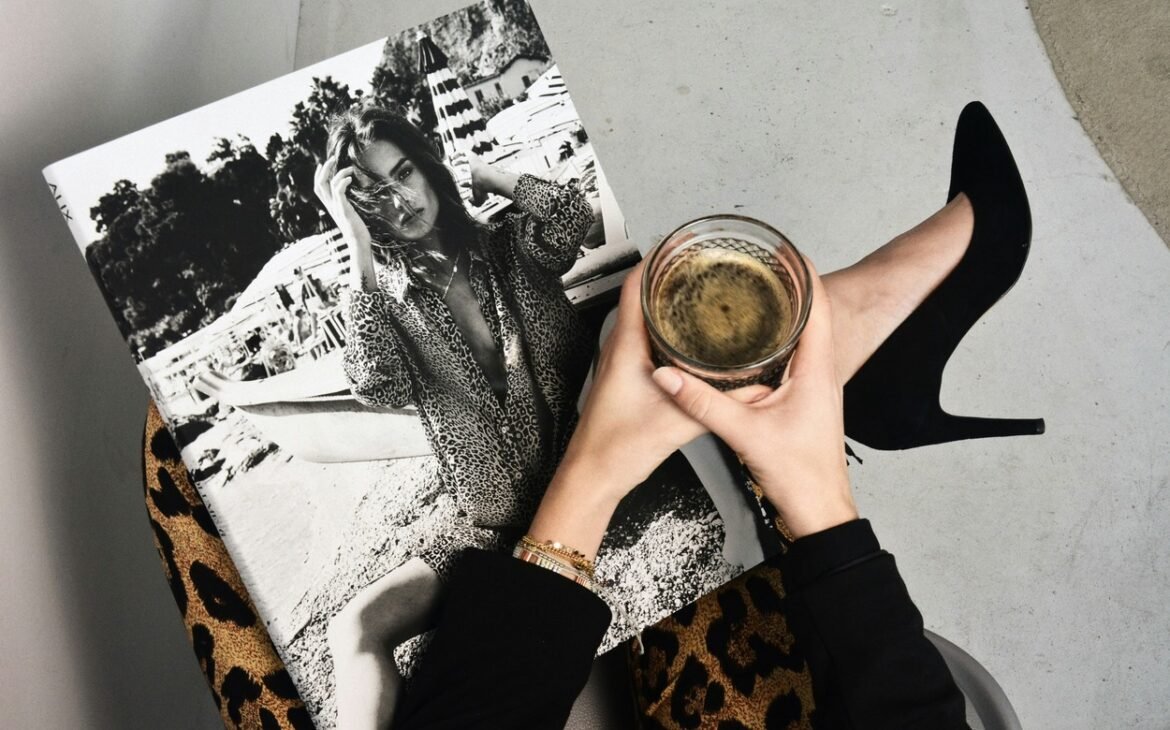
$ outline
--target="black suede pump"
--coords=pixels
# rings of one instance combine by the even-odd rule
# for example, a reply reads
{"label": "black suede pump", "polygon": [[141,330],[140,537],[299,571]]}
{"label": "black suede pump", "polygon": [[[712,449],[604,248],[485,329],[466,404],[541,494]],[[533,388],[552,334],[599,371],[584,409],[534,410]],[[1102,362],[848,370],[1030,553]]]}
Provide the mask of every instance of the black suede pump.
{"label": "black suede pump", "polygon": [[892,450],[976,438],[1042,434],[1045,428],[1043,419],[1007,419],[955,416],[942,411],[939,398],[945,364],[965,334],[1018,280],[1028,255],[1031,237],[1031,217],[1026,192],[1009,147],[989,111],[979,102],[970,102],[961,113],[956,127],[948,202],[962,192],[968,196],[974,212],[974,228],[968,248],[954,270],[885,341],[844,387],[844,423],[847,436],[872,448]]}

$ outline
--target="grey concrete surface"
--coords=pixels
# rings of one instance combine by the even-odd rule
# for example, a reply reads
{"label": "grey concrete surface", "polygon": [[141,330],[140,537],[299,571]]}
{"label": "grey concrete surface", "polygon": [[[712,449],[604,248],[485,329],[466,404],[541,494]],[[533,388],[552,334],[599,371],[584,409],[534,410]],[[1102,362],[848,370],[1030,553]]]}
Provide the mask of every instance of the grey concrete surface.
{"label": "grey concrete surface", "polygon": [[27,730],[42,728],[130,729],[222,727],[160,568],[143,503],[139,446],[147,392],[39,173],[45,164],[286,72],[292,68],[298,8],[295,0],[243,4],[216,0],[196,3],[118,0],[96,4],[5,0],[0,5],[0,78],[7,97],[0,116],[0,363],[0,706],[0,727]]}
{"label": "grey concrete surface", "polygon": [[[1021,281],[967,336],[947,371],[942,404],[960,414],[1048,418],[1045,436],[946,445],[896,453],[857,449],[866,463],[854,471],[859,504],[897,560],[929,626],[978,658],[1002,684],[1027,728],[1170,728],[1170,566],[1165,535],[1170,531],[1170,288],[1170,255],[1094,149],[1061,91],[1024,4],[1002,0],[848,1],[825,5],[736,0],[715,4],[606,0],[586,4],[532,0],[636,239],[643,247],[687,218],[728,209],[764,218],[789,234],[826,271],[845,264],[931,213],[945,198],[952,122],[967,99],[984,99],[1013,145],[1033,202],[1034,253]],[[0,450],[2,605],[0,704],[13,727],[212,727],[216,720],[155,560],[138,489],[137,443],[146,394],[37,172],[42,164],[289,70],[296,3],[191,5],[126,0],[89,9],[8,1],[0,73],[19,98],[0,112],[4,181],[0,222],[0,411],[5,414]],[[315,22],[355,45],[460,6],[463,2],[306,2],[300,10],[302,33]],[[321,59],[328,36],[297,48],[296,65]]]}

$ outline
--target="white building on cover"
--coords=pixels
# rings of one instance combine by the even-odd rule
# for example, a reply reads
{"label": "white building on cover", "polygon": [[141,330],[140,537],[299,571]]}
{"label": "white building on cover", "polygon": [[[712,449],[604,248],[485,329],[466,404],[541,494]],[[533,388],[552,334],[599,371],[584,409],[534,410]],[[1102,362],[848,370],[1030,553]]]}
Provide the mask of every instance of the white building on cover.
{"label": "white building on cover", "polygon": [[465,85],[469,97],[473,99],[477,106],[488,100],[499,97],[514,98],[525,92],[532,83],[552,65],[549,59],[522,54],[517,56],[503,66],[494,74],[483,77]]}

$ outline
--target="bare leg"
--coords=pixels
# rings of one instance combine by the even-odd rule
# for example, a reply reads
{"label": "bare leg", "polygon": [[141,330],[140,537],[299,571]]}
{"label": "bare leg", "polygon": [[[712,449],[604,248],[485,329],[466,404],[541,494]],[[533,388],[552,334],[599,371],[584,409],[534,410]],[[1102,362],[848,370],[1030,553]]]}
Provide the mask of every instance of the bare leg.
{"label": "bare leg", "polygon": [[961,194],[926,220],[882,246],[851,266],[823,276],[825,288],[833,302],[833,325],[838,374],[841,384],[849,380],[881,344],[945,278],[961,259],[970,241],[974,223],[973,210],[965,194]]}
{"label": "bare leg", "polygon": [[402,681],[391,653],[398,644],[423,632],[431,626],[441,586],[437,574],[419,558],[412,558],[403,565],[364,588],[330,621],[327,632],[334,668],[337,727],[358,730],[371,730],[389,727]]}

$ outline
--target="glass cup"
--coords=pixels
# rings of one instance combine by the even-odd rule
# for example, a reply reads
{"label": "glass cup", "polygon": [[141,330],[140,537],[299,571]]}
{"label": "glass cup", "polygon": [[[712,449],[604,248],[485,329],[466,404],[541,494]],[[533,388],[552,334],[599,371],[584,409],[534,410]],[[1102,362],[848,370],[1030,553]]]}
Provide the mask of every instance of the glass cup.
{"label": "glass cup", "polygon": [[[723,391],[754,384],[778,386],[808,318],[812,295],[810,274],[799,252],[783,234],[761,221],[744,216],[725,214],[703,217],[684,224],[656,244],[647,255],[643,275],[641,301],[655,365],[678,367]],[[710,355],[728,342],[740,344],[727,354],[752,353],[741,363],[721,356],[719,363]],[[691,319],[681,326],[663,319],[672,316]]]}

